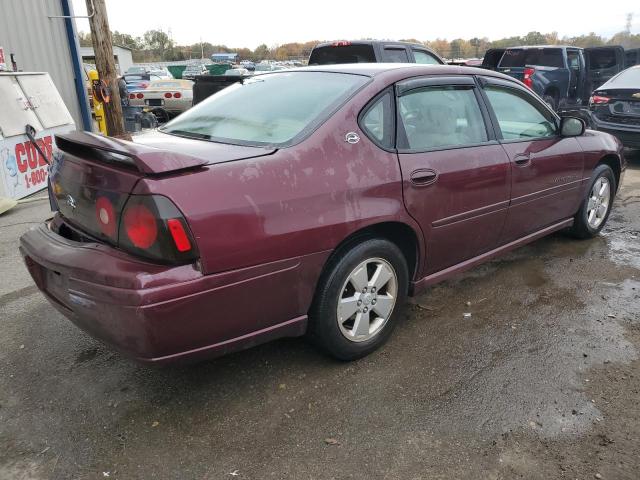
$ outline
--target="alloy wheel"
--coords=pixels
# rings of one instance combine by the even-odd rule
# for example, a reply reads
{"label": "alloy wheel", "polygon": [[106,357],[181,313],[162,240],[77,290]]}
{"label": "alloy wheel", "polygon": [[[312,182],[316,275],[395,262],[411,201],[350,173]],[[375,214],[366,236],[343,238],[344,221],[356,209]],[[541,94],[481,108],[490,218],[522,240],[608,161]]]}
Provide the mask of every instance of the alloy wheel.
{"label": "alloy wheel", "polygon": [[611,197],[611,185],[607,177],[601,176],[595,182],[591,190],[587,206],[587,222],[591,228],[596,229],[600,226],[606,217],[609,209]]}
{"label": "alloy wheel", "polygon": [[355,342],[362,342],[370,339],[382,331],[393,311],[398,293],[398,281],[396,272],[390,263],[381,258],[371,258],[362,262],[350,273],[341,290],[337,308],[337,319],[340,332],[349,340]]}

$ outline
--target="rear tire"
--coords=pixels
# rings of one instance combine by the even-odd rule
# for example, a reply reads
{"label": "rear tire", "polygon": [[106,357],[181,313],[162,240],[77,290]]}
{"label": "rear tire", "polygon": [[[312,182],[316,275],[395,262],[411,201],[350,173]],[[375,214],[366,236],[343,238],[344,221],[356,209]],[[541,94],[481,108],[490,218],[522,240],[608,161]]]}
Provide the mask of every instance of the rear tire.
{"label": "rear tire", "polygon": [[596,167],[593,173],[585,197],[582,202],[581,206],[574,218],[574,224],[569,231],[574,237],[584,239],[595,237],[602,229],[606,223],[610,213],[617,188],[615,176],[613,170],[607,165],[601,164]]}
{"label": "rear tire", "polygon": [[406,260],[400,249],[392,242],[382,239],[368,239],[338,253],[327,266],[320,280],[310,313],[309,336],[319,347],[332,356],[341,360],[352,360],[366,356],[384,344],[390,336],[400,316],[402,307],[406,300],[408,285],[408,269]]}

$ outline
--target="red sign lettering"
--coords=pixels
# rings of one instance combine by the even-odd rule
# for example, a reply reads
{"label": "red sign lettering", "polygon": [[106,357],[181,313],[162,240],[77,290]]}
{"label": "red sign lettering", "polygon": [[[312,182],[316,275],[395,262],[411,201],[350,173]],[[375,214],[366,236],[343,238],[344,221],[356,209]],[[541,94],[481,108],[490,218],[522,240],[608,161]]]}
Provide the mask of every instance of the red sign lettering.
{"label": "red sign lettering", "polygon": [[24,144],[20,143],[16,144],[15,151],[15,155],[18,169],[21,173],[25,173],[28,167],[27,162],[24,158],[25,152],[25,148]]}

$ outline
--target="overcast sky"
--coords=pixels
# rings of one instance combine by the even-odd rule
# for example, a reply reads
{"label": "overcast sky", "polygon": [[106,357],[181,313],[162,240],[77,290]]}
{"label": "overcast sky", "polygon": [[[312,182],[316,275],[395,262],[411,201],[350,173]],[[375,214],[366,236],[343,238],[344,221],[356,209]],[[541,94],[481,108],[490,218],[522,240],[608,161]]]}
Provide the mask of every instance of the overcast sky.
{"label": "overcast sky", "polygon": [[[634,12],[633,33],[640,33],[640,0],[611,0],[597,3],[560,0],[506,1],[457,0],[451,1],[406,0],[402,2],[387,2],[352,0],[321,0],[312,1],[276,0],[272,1],[258,0],[220,1],[202,0],[106,0],[111,29],[138,36],[150,29],[170,30],[173,39],[180,44],[189,44],[204,41],[236,47],[254,48],[263,42],[269,46],[298,41],[370,38],[390,39],[413,38],[421,40],[485,37],[492,39],[525,34],[530,31],[551,32],[572,36],[592,32],[609,36],[623,29],[627,13]],[[86,0],[73,0],[76,15],[86,15]],[[88,20],[77,20],[78,30],[89,31]],[[393,8],[401,5],[402,9],[395,12]]]}

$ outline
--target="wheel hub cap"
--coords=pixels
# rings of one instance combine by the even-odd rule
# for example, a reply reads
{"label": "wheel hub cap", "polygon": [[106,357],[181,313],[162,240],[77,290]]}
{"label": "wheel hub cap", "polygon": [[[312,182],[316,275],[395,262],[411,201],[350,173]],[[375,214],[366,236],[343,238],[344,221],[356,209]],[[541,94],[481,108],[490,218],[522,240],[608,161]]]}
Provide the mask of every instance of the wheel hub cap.
{"label": "wheel hub cap", "polygon": [[592,188],[590,194],[587,207],[587,220],[590,227],[597,228],[602,224],[608,212],[611,198],[611,188],[609,180],[605,177],[601,177],[597,179]]}
{"label": "wheel hub cap", "polygon": [[397,276],[394,269],[386,260],[379,258],[372,258],[361,263],[349,275],[342,288],[337,309],[337,317],[338,325],[342,334],[351,341],[360,342],[370,339],[381,331],[393,312],[398,289]]}

